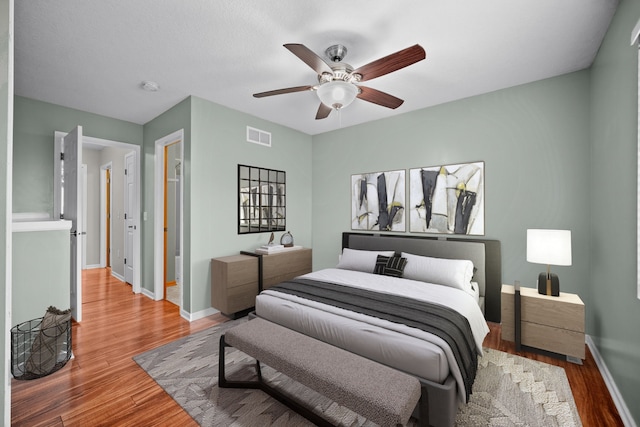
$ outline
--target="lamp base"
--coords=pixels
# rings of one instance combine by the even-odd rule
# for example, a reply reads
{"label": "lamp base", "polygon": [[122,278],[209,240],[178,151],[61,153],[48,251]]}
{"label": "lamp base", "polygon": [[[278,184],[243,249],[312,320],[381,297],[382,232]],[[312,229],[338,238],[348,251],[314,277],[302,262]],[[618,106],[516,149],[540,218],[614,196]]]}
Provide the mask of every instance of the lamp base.
{"label": "lamp base", "polygon": [[559,296],[559,280],[557,274],[550,273],[548,278],[548,274],[543,272],[539,274],[538,281],[538,293],[543,295],[554,296]]}

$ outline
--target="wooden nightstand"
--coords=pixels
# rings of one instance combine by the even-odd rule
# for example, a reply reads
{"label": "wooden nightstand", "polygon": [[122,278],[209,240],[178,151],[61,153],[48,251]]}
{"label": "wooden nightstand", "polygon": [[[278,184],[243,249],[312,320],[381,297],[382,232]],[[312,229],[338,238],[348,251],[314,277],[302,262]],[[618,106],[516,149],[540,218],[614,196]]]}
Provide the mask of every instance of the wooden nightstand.
{"label": "wooden nightstand", "polygon": [[243,253],[236,255],[211,259],[211,305],[225,314],[233,317],[237,314],[242,314],[254,307],[256,295],[261,291],[279,283],[310,272],[312,268],[312,251],[309,247],[267,255],[260,255]]}
{"label": "wooden nightstand", "polygon": [[[521,343],[525,346],[540,349],[567,356],[567,360],[574,361],[570,358],[585,359],[585,332],[584,328],[585,318],[584,304],[578,295],[563,292],[557,297],[542,295],[536,289],[520,287],[521,301]],[[501,309],[502,339],[509,341],[515,341],[515,313],[514,306],[515,296],[514,285],[503,285],[501,293]]]}

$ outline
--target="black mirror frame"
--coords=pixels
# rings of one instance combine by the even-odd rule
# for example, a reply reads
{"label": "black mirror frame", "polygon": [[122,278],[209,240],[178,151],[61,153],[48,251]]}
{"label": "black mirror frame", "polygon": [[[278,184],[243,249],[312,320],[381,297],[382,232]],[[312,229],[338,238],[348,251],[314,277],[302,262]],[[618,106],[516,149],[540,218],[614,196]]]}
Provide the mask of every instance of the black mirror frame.
{"label": "black mirror frame", "polygon": [[238,164],[237,174],[238,192],[237,206],[238,210],[237,222],[238,234],[244,234],[282,231],[286,231],[286,172],[284,171]]}

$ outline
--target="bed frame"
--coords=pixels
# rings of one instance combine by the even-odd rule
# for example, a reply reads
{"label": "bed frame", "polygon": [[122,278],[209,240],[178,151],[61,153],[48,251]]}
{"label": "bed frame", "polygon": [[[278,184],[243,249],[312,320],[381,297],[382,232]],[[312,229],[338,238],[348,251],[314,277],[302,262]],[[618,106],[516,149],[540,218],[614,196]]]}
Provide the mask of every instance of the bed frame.
{"label": "bed frame", "polygon": [[[501,257],[500,242],[495,240],[427,237],[344,232],[342,238],[342,248],[373,250],[394,250],[398,252],[407,252],[419,255],[451,259],[467,259],[472,261],[477,269],[474,275],[474,281],[478,282],[480,289],[480,296],[484,298],[484,308],[485,318],[490,321],[500,323]],[[437,426],[454,426],[458,405],[458,399],[455,379],[450,375],[442,385],[419,377],[420,382],[426,387],[428,394],[430,425]]]}
{"label": "bed frame", "polygon": [[479,283],[481,298],[484,297],[484,308],[485,318],[490,322],[500,323],[501,303],[500,293],[502,284],[501,275],[501,259],[500,242],[496,240],[491,240],[448,238],[448,239],[432,237],[393,235],[388,235],[344,232],[342,236],[342,248],[370,250],[394,250],[398,252],[408,252],[412,254],[451,259],[464,259],[472,261],[476,269],[473,280]]}

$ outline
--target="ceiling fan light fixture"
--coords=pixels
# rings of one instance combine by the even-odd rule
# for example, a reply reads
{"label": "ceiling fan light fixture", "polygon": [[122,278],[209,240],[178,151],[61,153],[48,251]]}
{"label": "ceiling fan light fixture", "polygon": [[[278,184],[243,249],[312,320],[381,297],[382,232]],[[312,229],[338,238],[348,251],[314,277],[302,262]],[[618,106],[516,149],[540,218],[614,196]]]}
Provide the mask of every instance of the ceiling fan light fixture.
{"label": "ceiling fan light fixture", "polygon": [[354,84],[338,80],[334,80],[323,84],[318,87],[317,92],[320,101],[327,106],[337,110],[344,108],[351,104],[358,94],[358,89]]}

